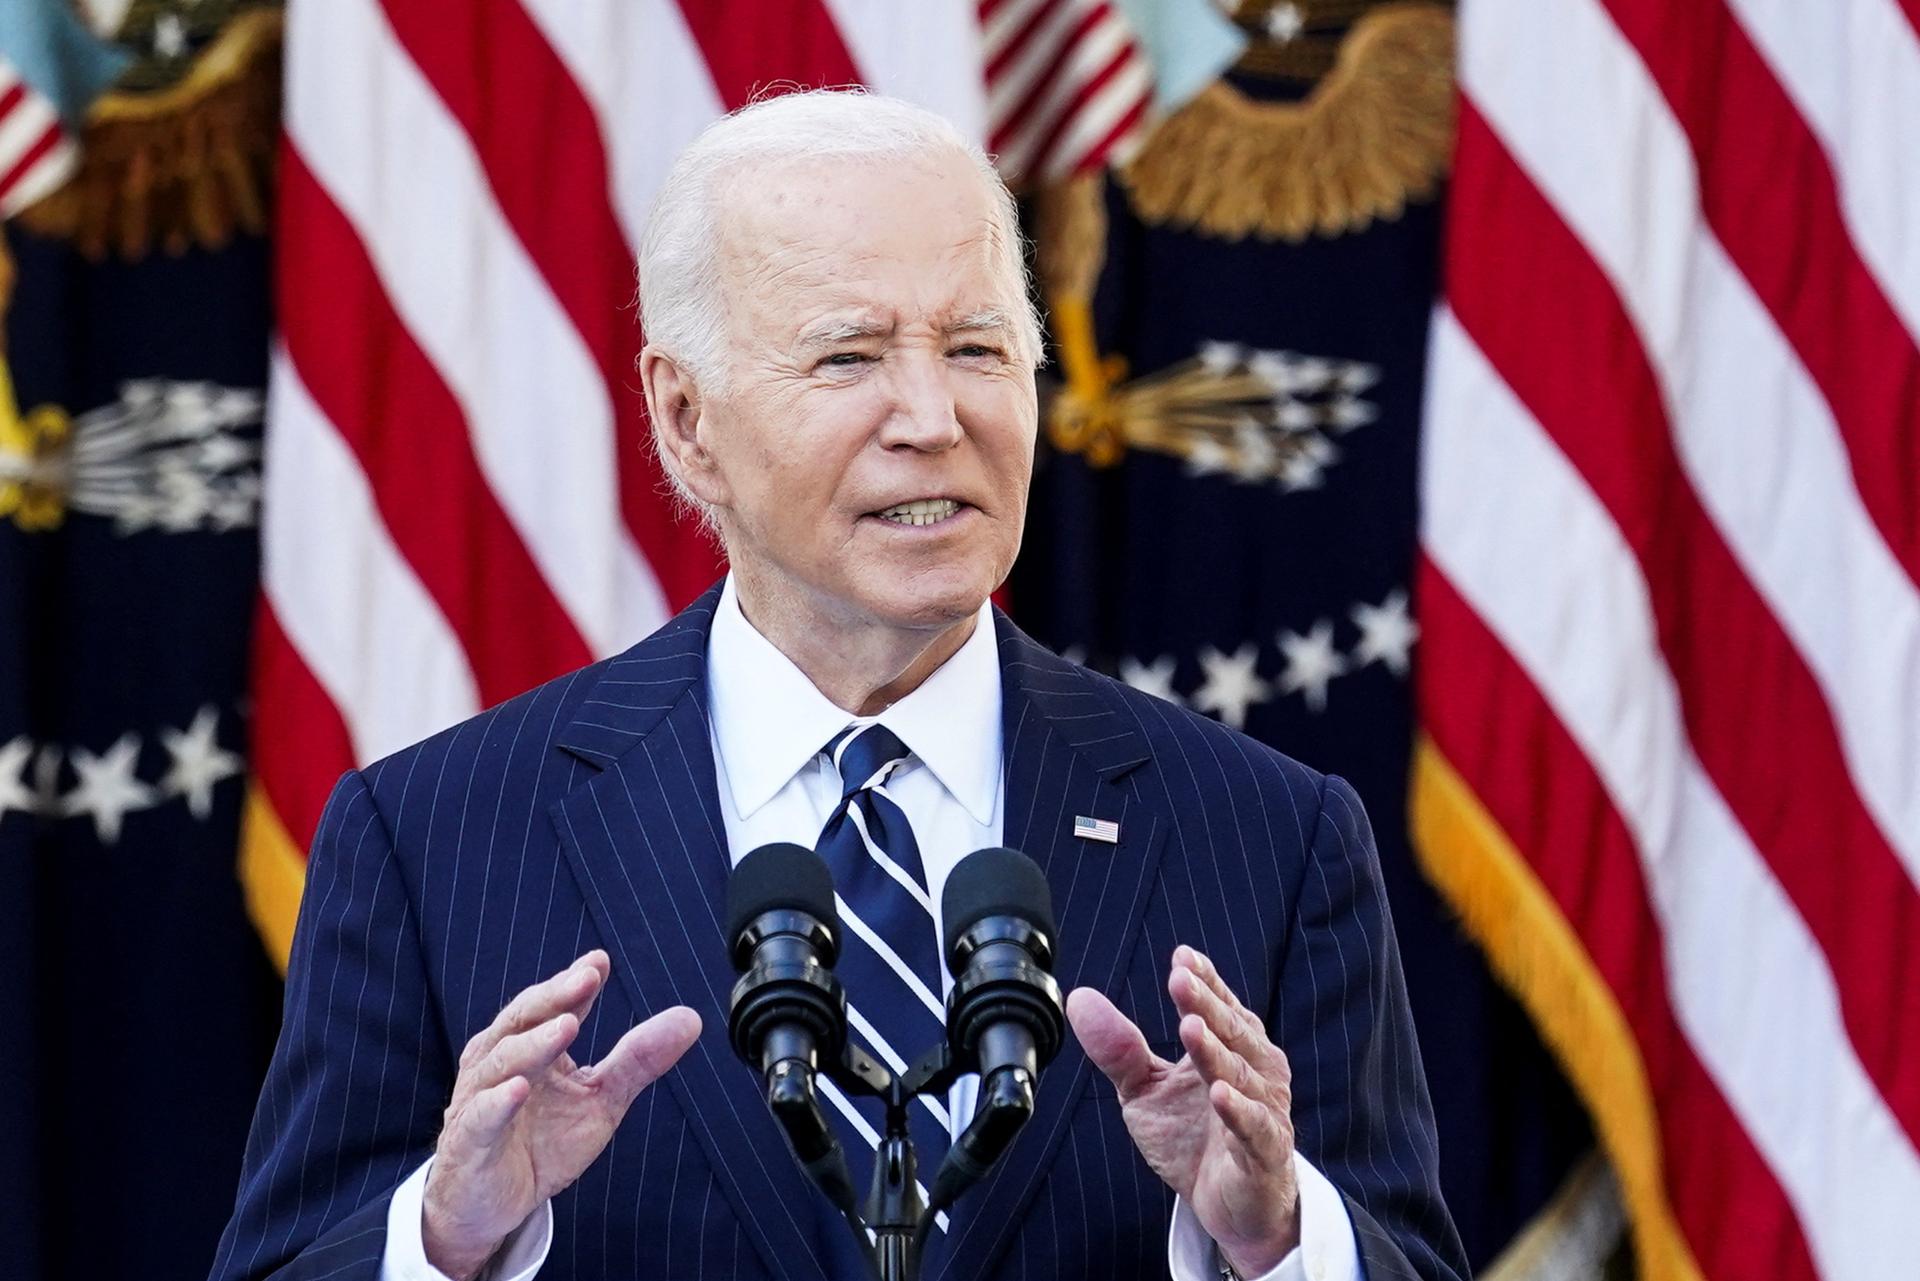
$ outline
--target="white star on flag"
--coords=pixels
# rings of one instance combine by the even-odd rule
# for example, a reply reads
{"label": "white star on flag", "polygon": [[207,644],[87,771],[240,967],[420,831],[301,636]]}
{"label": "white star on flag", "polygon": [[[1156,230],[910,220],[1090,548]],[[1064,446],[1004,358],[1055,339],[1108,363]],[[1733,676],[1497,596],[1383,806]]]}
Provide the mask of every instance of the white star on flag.
{"label": "white star on flag", "polygon": [[1236,729],[1243,729],[1249,707],[1270,697],[1273,688],[1254,672],[1259,650],[1251,643],[1246,643],[1229,656],[1208,645],[1198,656],[1204,673],[1204,684],[1193,694],[1192,705],[1199,711],[1216,714],[1222,722]]}
{"label": "white star on flag", "polygon": [[1349,669],[1333,645],[1331,620],[1320,619],[1305,636],[1289,631],[1280,632],[1278,640],[1286,665],[1279,679],[1282,694],[1301,692],[1309,709],[1317,714],[1325,709],[1329,683]]}
{"label": "white star on flag", "polygon": [[63,807],[67,815],[87,814],[92,817],[100,840],[106,844],[117,843],[126,813],[150,807],[156,803],[155,790],[135,777],[139,747],[139,737],[128,731],[100,757],[77,745],[73,750],[72,762],[79,780],[74,790],[64,798]]}
{"label": "white star on flag", "polygon": [[9,811],[17,811],[30,814],[37,812],[39,799],[26,782],[26,771],[33,754],[33,744],[27,737],[21,735],[0,747],[0,820],[4,820]]}
{"label": "white star on flag", "polygon": [[1364,667],[1375,661],[1383,662],[1396,676],[1404,676],[1408,672],[1410,651],[1419,633],[1418,625],[1411,619],[1407,592],[1396,588],[1379,606],[1357,603],[1350,614],[1363,634],[1353,652],[1354,667]]}
{"label": "white star on flag", "polygon": [[1122,657],[1119,666],[1119,675],[1122,681],[1136,689],[1172,703],[1180,704],[1184,701],[1171,684],[1176,668],[1176,658],[1171,655],[1163,655],[1149,664],[1143,664],[1130,657]]}
{"label": "white star on flag", "polygon": [[241,772],[244,764],[239,756],[220,747],[217,740],[218,711],[210,703],[200,709],[186,732],[162,728],[159,735],[173,762],[160,787],[169,795],[185,797],[193,817],[204,820],[211,814],[213,788],[220,782]]}

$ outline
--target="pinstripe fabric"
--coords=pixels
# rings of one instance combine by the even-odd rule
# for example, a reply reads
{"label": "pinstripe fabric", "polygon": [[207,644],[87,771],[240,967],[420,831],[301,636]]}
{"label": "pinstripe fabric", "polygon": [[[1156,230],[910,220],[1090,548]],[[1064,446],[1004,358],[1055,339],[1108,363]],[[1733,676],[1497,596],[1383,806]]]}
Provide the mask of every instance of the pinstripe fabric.
{"label": "pinstripe fabric", "polygon": [[[681,1001],[701,1011],[706,1030],[680,1066],[638,1100],[607,1154],[555,1202],[556,1240],[542,1278],[856,1277],[844,1229],[809,1189],[725,1035],[724,1000],[733,979],[719,925],[727,866],[705,712],[705,641],[716,590],[627,653],[540,688],[340,781],[317,836],[290,970],[285,1027],[261,1101],[214,1277],[376,1277],[391,1189],[430,1152],[461,1046],[514,994],[596,944],[610,950],[615,975],[582,1032],[582,1054],[597,1059],[636,1018]],[[1061,981],[1101,987],[1167,1051],[1176,1026],[1162,983],[1176,941],[1202,946],[1251,1005],[1263,1006],[1295,1069],[1295,1120],[1302,1150],[1346,1193],[1369,1277],[1458,1278],[1466,1269],[1438,1192],[1432,1123],[1369,833],[1353,792],[1221,727],[1063,662],[997,617],[1005,693],[1006,839],[1045,868],[1059,913]],[[1105,1082],[1072,1044],[1043,1076],[1035,1116],[997,1172],[966,1196],[924,1263],[927,1278],[1164,1277],[1171,1196],[1134,1153]],[[1119,822],[1117,846],[1072,838],[1076,813]]]}

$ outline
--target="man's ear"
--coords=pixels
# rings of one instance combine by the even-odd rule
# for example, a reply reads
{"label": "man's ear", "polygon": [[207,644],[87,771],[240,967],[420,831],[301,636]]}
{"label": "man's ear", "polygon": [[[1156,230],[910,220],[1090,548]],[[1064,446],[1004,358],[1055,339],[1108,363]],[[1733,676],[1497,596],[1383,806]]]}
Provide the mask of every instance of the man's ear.
{"label": "man's ear", "polygon": [[697,498],[711,505],[725,506],[727,489],[710,453],[703,442],[704,401],[692,374],[671,356],[648,343],[640,354],[639,367],[647,408],[663,463]]}

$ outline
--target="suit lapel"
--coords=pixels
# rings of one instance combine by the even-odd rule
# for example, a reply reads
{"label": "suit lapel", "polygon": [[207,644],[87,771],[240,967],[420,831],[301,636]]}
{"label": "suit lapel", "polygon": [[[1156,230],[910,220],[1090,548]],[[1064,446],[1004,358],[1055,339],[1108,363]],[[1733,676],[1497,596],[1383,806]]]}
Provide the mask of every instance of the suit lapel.
{"label": "suit lapel", "polygon": [[700,1013],[704,1028],[693,1049],[663,1081],[692,1123],[712,1170],[770,1272],[797,1280],[830,1276],[818,1246],[813,1193],[763,1100],[754,1073],[733,1053],[727,1033],[727,998],[734,980],[721,925],[729,860],[717,795],[705,702],[705,639],[719,591],[715,588],[661,631],[611,663],[559,744],[602,771],[554,804],[550,812],[614,965],[614,975],[644,1014],[685,1003]]}
{"label": "suit lapel", "polygon": [[[1002,673],[1006,791],[1003,843],[1028,854],[1044,869],[1052,893],[1059,933],[1055,971],[1063,992],[1084,985],[1111,992],[1140,936],[1141,922],[1167,831],[1167,819],[1145,804],[1126,776],[1151,759],[1141,732],[1083,670],[1039,646],[996,611]],[[923,1275],[938,1278],[986,1276],[1014,1233],[1057,1154],[1073,1107],[1083,1094],[1093,1068],[1070,1035],[1058,1057],[1042,1075],[1034,1116],[988,1179],[961,1199],[948,1237],[935,1234]],[[1118,843],[1108,844],[1072,835],[1076,816],[1117,821]]]}

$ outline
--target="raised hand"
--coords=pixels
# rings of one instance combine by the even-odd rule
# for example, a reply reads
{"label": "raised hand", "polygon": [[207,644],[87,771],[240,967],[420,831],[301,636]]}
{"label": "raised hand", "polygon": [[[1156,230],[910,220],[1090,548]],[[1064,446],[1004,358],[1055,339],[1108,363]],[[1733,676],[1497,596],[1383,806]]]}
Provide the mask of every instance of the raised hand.
{"label": "raised hand", "polygon": [[1087,987],[1074,990],[1067,1000],[1067,1017],[1088,1057],[1115,1085],[1131,1138],[1151,1168],[1186,1201],[1227,1262],[1242,1276],[1260,1275],[1278,1264],[1299,1242],[1298,1192],[1294,1178],[1289,1064],[1283,1052],[1271,1043],[1260,1020],[1242,1006],[1207,957],[1184,945],[1175,950],[1167,989],[1182,1016],[1178,1034],[1187,1053],[1175,1064],[1152,1054],[1141,1031],[1101,994]]}
{"label": "raised hand", "polygon": [[637,1094],[670,1068],[700,1035],[699,1014],[681,1005],[664,1010],[628,1031],[598,1064],[580,1067],[567,1052],[611,971],[607,953],[595,949],[556,976],[523,990],[465,1047],[423,1198],[422,1233],[428,1262],[457,1281],[470,1279],[536,1207],[575,1181],[604,1149]]}

